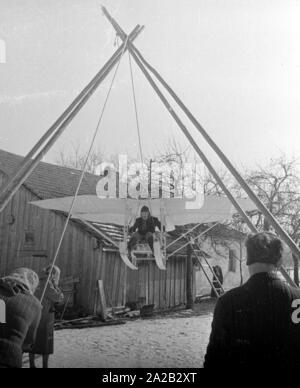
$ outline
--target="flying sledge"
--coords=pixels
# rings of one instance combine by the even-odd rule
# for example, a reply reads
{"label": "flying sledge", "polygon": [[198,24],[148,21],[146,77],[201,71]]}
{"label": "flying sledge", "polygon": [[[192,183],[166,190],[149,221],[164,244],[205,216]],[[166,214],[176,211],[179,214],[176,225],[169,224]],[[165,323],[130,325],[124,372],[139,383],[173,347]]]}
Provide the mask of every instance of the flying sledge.
{"label": "flying sledge", "polygon": [[[191,201],[181,198],[136,199],[126,198],[100,198],[95,195],[82,195],[76,197],[76,200],[72,208],[73,197],[66,197],[35,201],[30,203],[44,209],[69,213],[71,208],[71,218],[79,220],[94,228],[99,224],[115,224],[123,227],[123,239],[121,242],[103,235],[103,237],[109,240],[119,250],[122,260],[131,270],[138,270],[137,264],[138,260],[154,258],[159,269],[166,270],[167,252],[168,247],[166,237],[167,233],[175,229],[176,226],[202,224],[203,223],[207,224],[219,222],[223,222],[231,217],[236,212],[230,201],[226,197],[204,196],[202,202]],[[129,237],[129,228],[134,222],[140,212],[140,209],[147,204],[149,208],[151,216],[156,217],[161,221],[161,230],[154,233],[154,254],[147,243],[140,243],[131,251],[131,259],[129,259],[127,246]],[[255,209],[254,204],[248,199],[238,199],[240,205],[247,211],[251,211]]]}

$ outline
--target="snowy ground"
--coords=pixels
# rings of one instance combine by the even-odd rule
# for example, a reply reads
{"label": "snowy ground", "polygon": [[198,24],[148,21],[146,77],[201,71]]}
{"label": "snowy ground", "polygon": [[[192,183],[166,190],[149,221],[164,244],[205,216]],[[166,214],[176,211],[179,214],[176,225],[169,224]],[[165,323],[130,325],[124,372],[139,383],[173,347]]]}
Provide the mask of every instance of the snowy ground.
{"label": "snowy ground", "polygon": [[[91,368],[105,367],[110,368],[126,368],[137,367],[152,368],[202,367],[204,357],[209,337],[213,306],[209,305],[203,307],[198,307],[198,313],[190,311],[177,312],[166,316],[161,316],[150,319],[141,319],[130,321],[122,325],[83,329],[62,330],[55,332],[55,352],[50,361],[50,367],[65,368],[74,368],[78,367]],[[40,359],[36,364],[40,366]]]}

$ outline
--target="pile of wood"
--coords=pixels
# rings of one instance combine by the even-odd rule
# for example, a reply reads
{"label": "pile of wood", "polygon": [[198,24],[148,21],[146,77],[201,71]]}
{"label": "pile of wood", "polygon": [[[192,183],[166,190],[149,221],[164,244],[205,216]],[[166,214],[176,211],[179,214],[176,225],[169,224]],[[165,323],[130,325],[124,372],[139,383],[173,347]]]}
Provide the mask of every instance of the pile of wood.
{"label": "pile of wood", "polygon": [[132,310],[130,307],[124,306],[126,307],[122,306],[120,307],[116,307],[111,309],[112,318],[113,317],[118,317],[131,318],[135,318],[140,316],[140,311],[141,310],[137,309]]}
{"label": "pile of wood", "polygon": [[154,305],[145,305],[146,299],[142,298],[137,302],[128,303],[126,306],[114,307],[108,308],[107,306],[103,280],[97,280],[97,296],[95,303],[93,315],[81,318],[69,320],[62,320],[63,314],[61,315],[61,319],[55,323],[55,330],[72,329],[77,329],[99,327],[103,326],[124,324],[127,319],[132,319],[142,317],[148,317],[153,315]]}
{"label": "pile of wood", "polygon": [[140,310],[132,310],[127,307],[122,306],[109,309],[106,309],[105,319],[98,315],[94,316],[89,316],[81,318],[69,320],[60,320],[55,323],[55,330],[72,329],[78,329],[98,327],[104,326],[124,324],[127,319],[136,318],[140,317]]}
{"label": "pile of wood", "polygon": [[98,317],[96,316],[87,316],[87,317],[70,320],[57,321],[55,324],[55,330],[72,329],[79,329],[90,328],[115,325],[125,324],[127,322],[123,319],[108,319],[104,321]]}
{"label": "pile of wood", "polygon": [[97,280],[97,292],[98,290],[97,298],[94,309],[94,314],[102,318],[103,320],[119,318],[135,318],[152,315],[153,311],[154,305],[145,306],[146,298],[139,298],[139,301],[135,302],[128,303],[124,306],[108,308],[107,306],[105,292],[104,288],[104,284],[102,280]]}

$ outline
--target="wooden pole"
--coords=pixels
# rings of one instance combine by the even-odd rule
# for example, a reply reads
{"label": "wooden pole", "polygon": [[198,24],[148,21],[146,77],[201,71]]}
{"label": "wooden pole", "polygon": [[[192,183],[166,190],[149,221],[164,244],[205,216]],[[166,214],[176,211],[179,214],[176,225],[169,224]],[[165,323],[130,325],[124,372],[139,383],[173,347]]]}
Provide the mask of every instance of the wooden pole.
{"label": "wooden pole", "polygon": [[119,245],[111,238],[105,233],[97,228],[90,222],[87,221],[83,219],[78,217],[79,220],[86,226],[90,229],[92,230],[102,238],[106,239],[108,241],[119,250]]}
{"label": "wooden pole", "polygon": [[97,311],[97,315],[102,316],[100,317],[104,320],[106,320],[107,316],[107,307],[105,294],[103,280],[98,280],[98,285],[99,299],[99,303],[97,307],[99,306],[99,310]]}
{"label": "wooden pole", "polygon": [[[273,216],[255,194],[223,153],[213,141],[195,118],[178,97],[167,84],[160,75],[156,72],[156,76],[165,87],[203,136],[205,139],[218,155],[226,166],[259,209],[270,222],[279,235],[296,255],[300,258],[300,252],[297,246],[294,242],[282,228]],[[252,232],[258,232],[258,231],[247,215],[227,188],[213,167],[199,147],[169,103],[156,84],[144,66],[139,57],[137,49],[129,42],[128,48],[135,61],[169,112],[190,142],[197,153],[216,180],[224,192],[230,200],[238,212],[243,218]],[[109,14],[105,8],[102,9],[105,15],[111,23],[123,41],[126,39],[126,35],[119,25],[117,23]],[[289,284],[294,287],[297,287],[295,283],[290,277],[283,267],[281,267],[281,273]]]}
{"label": "wooden pole", "polygon": [[293,254],[292,255],[294,266],[294,281],[299,287],[299,261],[298,257]]}
{"label": "wooden pole", "polygon": [[[128,48],[134,59],[137,64],[165,106],[168,111],[174,119],[196,151],[207,167],[225,193],[237,210],[243,217],[252,231],[255,232],[256,230],[250,219],[238,203],[221,179],[205,155],[200,149],[182,122],[160,90],[155,83],[152,78],[143,65],[135,53],[135,48],[129,41]],[[125,33],[104,7],[102,7],[104,14],[108,19],[111,23],[122,40],[126,41],[127,36]]]}
{"label": "wooden pole", "polygon": [[[100,84],[118,62],[122,54],[127,49],[127,45],[124,49],[124,42],[103,67],[63,113],[48,130],[36,144],[24,159],[20,168],[14,176],[7,182],[0,195],[0,212],[5,208],[13,196],[35,168],[72,120],[89,99]],[[139,34],[142,31],[143,27],[137,26],[129,36],[129,40],[134,40]],[[44,142],[49,138],[50,138],[47,143],[43,146]]]}
{"label": "wooden pole", "polygon": [[[189,241],[182,245],[174,251],[169,255],[168,254],[168,258],[169,258],[174,255],[181,250],[186,247],[190,245],[190,241]],[[209,231],[219,224],[219,222],[216,222],[216,223],[209,227],[207,229],[196,236],[195,239],[197,239],[208,232]]]}
{"label": "wooden pole", "polygon": [[192,249],[190,245],[190,243],[187,247],[186,269],[186,308],[188,309],[192,309],[193,307],[194,302],[193,293],[193,268],[192,253]]}
{"label": "wooden pole", "polygon": [[188,139],[199,156],[203,161],[209,170],[223,190],[234,206],[239,213],[243,216],[247,223],[250,229],[255,233],[256,230],[250,219],[233,196],[221,179],[211,164],[188,131],[186,127],[178,116],[162,93],[153,80],[150,75],[140,61],[133,51],[132,52],[130,47],[128,48],[136,62],[163,103],[170,114],[174,119],[185,135]]}
{"label": "wooden pole", "polygon": [[124,265],[124,278],[123,295],[123,305],[126,306],[127,298],[127,280],[128,272],[127,267],[128,266]]}
{"label": "wooden pole", "polygon": [[[132,44],[130,49],[133,49],[143,63],[155,76],[167,90],[201,134],[219,157],[227,168],[232,174],[240,185],[273,227],[278,234],[284,241],[295,255],[300,259],[300,250],[296,244],[281,226],[272,214],[259,199],[233,165],[196,119],[171,88],[151,65],[145,60],[137,49]],[[255,229],[249,228],[253,231]],[[248,221],[247,223],[249,227]]]}
{"label": "wooden pole", "polygon": [[240,239],[239,241],[240,255],[239,265],[240,269],[240,283],[242,286],[243,282],[243,269],[242,265],[243,255],[242,240]]}
{"label": "wooden pole", "polygon": [[[213,167],[199,147],[182,122],[179,117],[174,111],[149,74],[138,58],[132,50],[129,44],[129,50],[136,62],[163,103],[171,115],[175,120],[197,153],[223,190],[238,212],[243,218],[252,232],[256,233],[258,231],[252,222],[225,185]],[[270,216],[274,221],[274,225],[277,225],[276,231],[283,239],[293,252],[297,252],[299,258],[300,256],[300,252],[297,246],[284,230],[280,226],[272,215]],[[257,206],[258,202],[262,205],[258,207],[264,214],[262,209],[266,209],[266,218],[269,212],[252,191],[249,187],[252,194],[250,197]],[[294,281],[290,277],[284,268],[280,268],[282,274],[288,283],[293,287],[297,287]],[[254,202],[254,196],[258,200]]]}

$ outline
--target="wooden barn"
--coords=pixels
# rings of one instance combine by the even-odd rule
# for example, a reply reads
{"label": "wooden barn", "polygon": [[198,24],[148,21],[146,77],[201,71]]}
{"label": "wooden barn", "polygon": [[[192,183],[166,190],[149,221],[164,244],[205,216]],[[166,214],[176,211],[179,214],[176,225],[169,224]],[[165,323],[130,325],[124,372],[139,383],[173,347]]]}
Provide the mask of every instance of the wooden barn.
{"label": "wooden barn", "polygon": [[[126,302],[137,302],[142,299],[145,304],[154,304],[156,309],[165,309],[177,306],[184,306],[187,302],[187,292],[190,299],[194,296],[194,274],[190,257],[188,260],[186,251],[182,250],[168,260],[166,271],[159,270],[154,261],[148,260],[139,262],[139,271],[134,271],[126,268],[117,251],[95,231],[76,221],[70,221],[56,264],[62,269],[62,280],[75,279],[76,291],[73,304],[91,314],[96,308],[98,295],[97,282],[100,278],[103,282],[108,306],[124,306]],[[79,180],[80,171],[68,168],[41,162],[35,170],[18,191],[9,204],[0,215],[0,277],[6,274],[14,268],[22,266],[29,267],[39,272],[53,259],[62,231],[65,220],[65,215],[57,212],[44,210],[32,205],[31,201],[73,195]],[[0,177],[2,185],[8,177],[18,169],[22,162],[22,157],[0,150]],[[95,194],[96,184],[99,178],[94,175],[86,174],[79,194]],[[98,226],[103,232],[115,237],[121,231],[110,225]],[[173,251],[180,246],[176,243],[172,247]]]}

